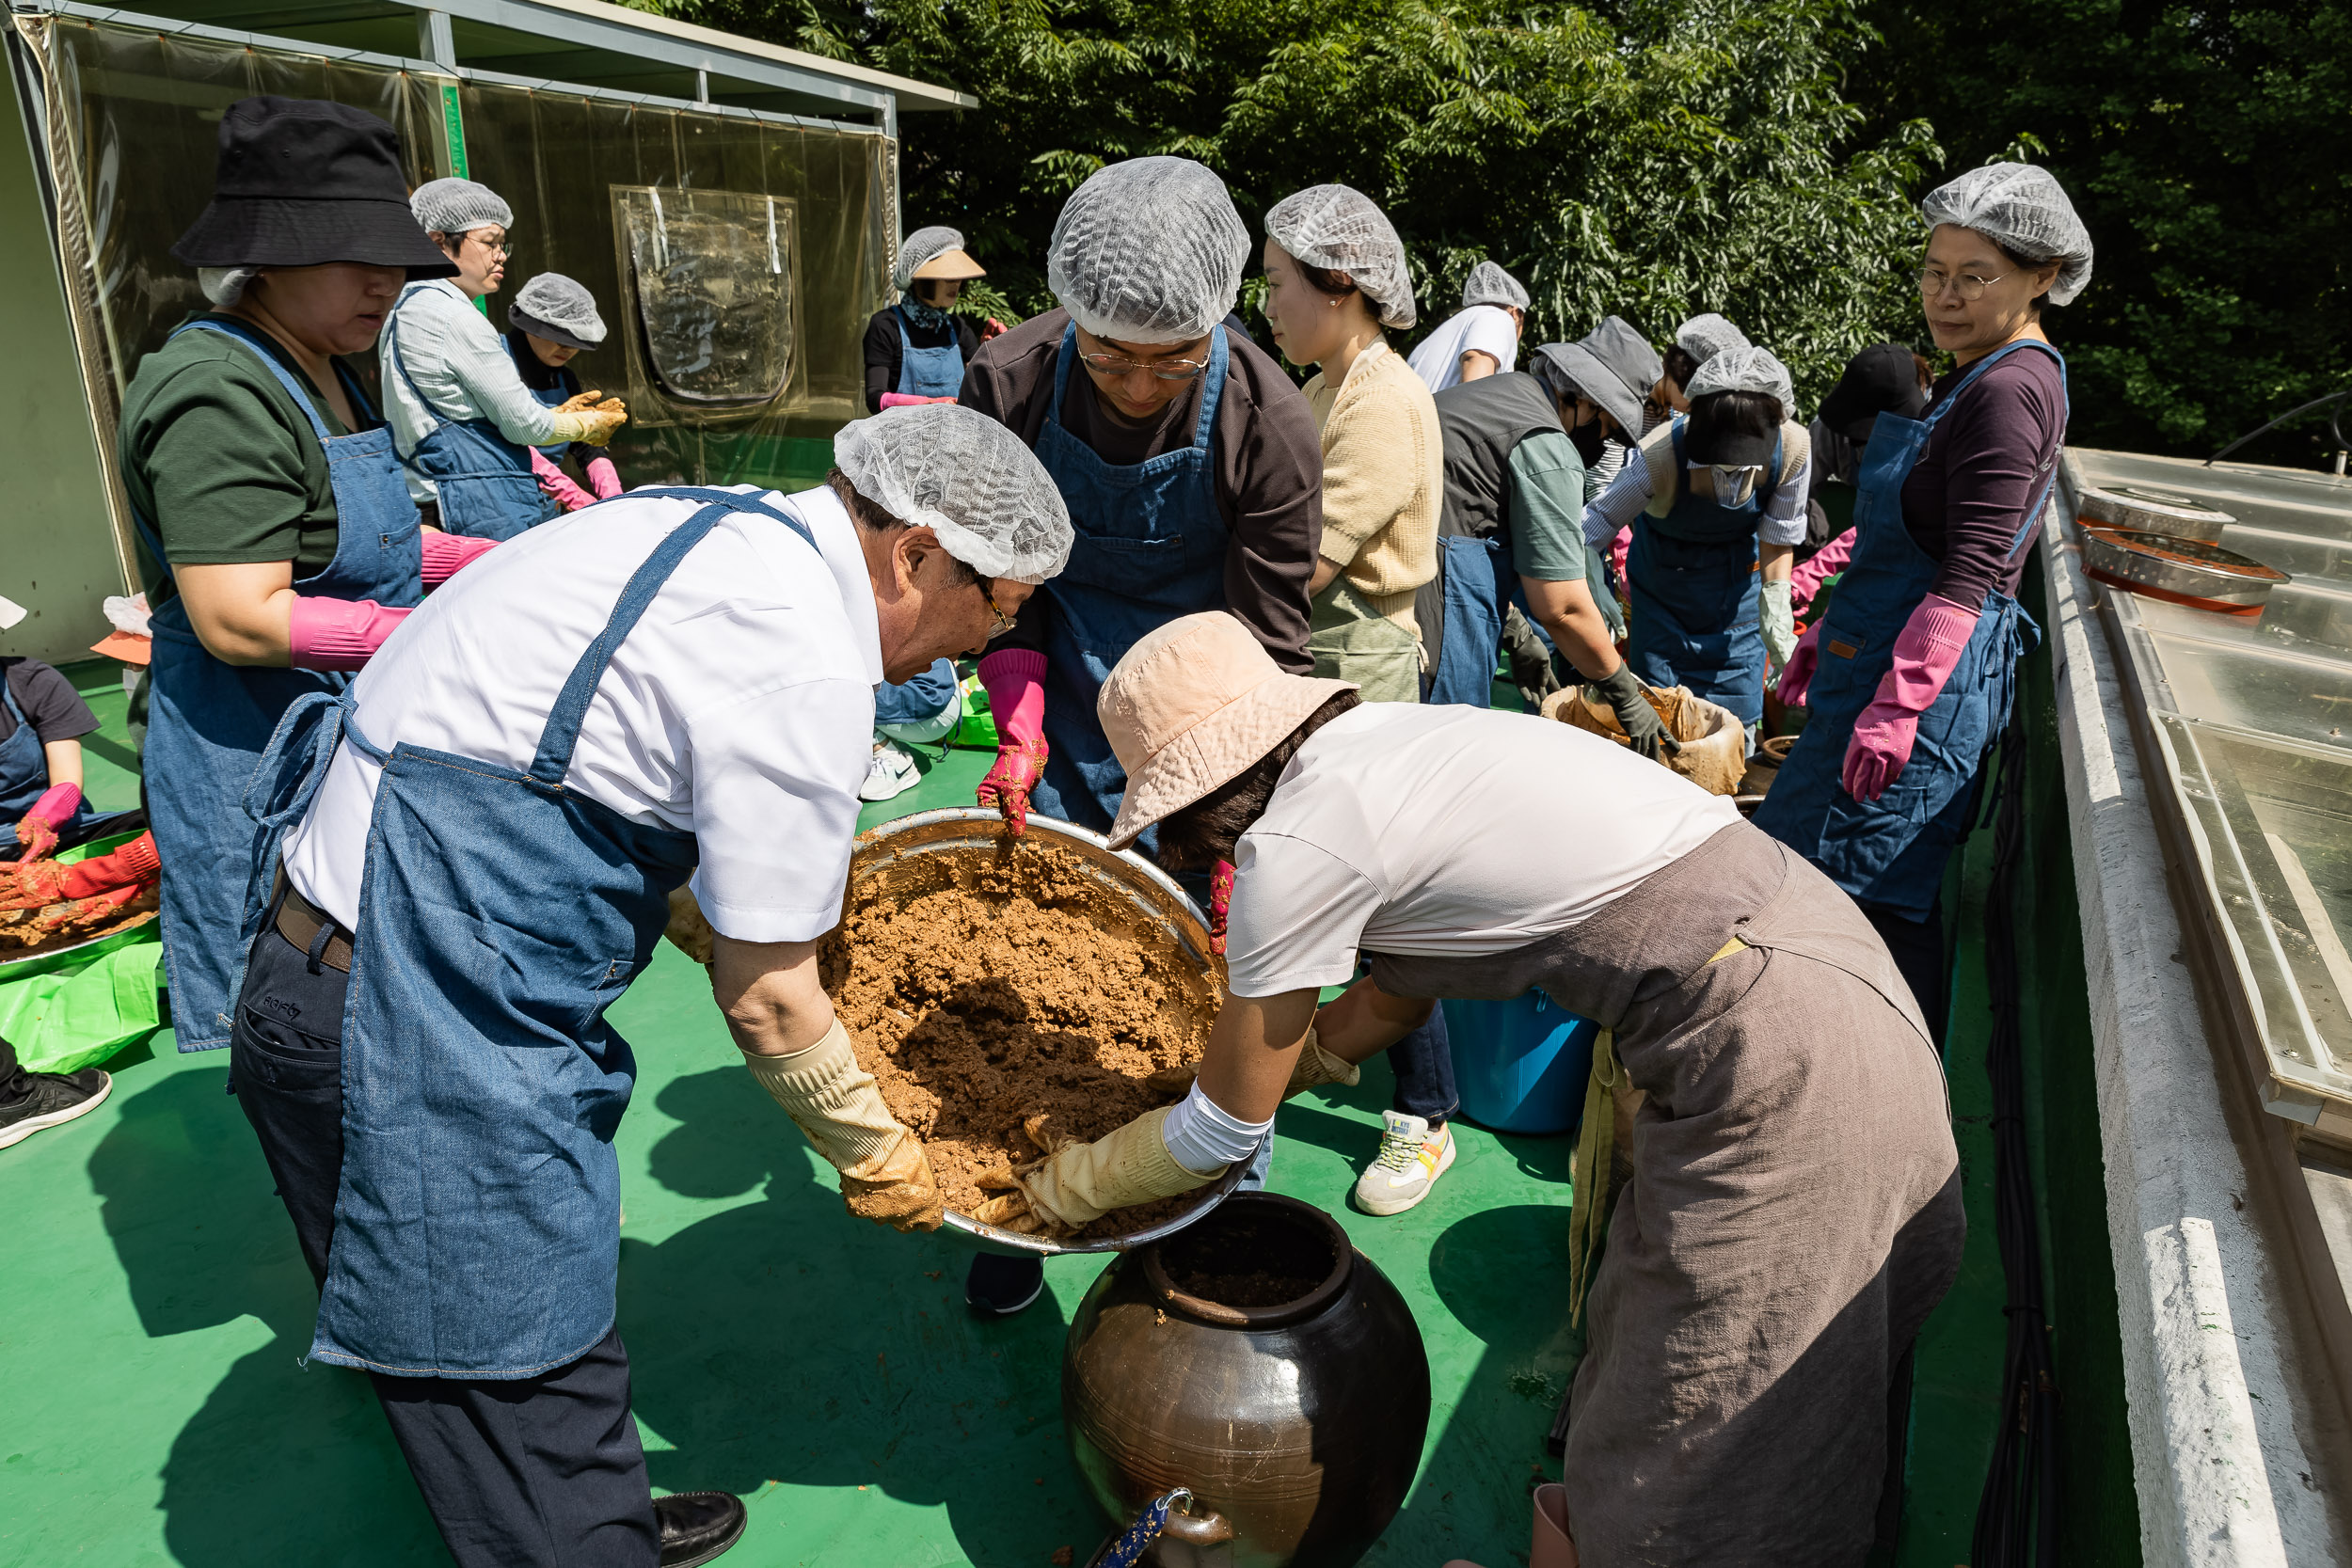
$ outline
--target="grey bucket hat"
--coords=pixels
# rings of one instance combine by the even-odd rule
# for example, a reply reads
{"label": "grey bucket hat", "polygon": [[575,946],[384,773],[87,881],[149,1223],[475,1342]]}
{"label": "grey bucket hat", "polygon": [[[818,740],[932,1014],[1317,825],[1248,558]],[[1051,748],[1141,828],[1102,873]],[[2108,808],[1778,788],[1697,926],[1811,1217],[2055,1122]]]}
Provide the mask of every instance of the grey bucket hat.
{"label": "grey bucket hat", "polygon": [[1572,388],[1597,404],[1617,426],[1622,436],[1629,441],[1641,433],[1643,402],[1663,372],[1661,356],[1635,329],[1613,314],[1584,339],[1573,343],[1546,344],[1535,352],[1539,374],[1558,391]]}

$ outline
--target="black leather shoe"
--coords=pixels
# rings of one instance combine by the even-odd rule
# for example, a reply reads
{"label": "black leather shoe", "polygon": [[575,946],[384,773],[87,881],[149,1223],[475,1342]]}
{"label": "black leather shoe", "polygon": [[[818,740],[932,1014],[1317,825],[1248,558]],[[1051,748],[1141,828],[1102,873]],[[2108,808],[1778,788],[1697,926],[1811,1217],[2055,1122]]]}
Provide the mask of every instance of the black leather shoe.
{"label": "black leather shoe", "polygon": [[748,1521],[745,1507],[739,1497],[723,1492],[700,1491],[658,1497],[653,1501],[660,1536],[660,1568],[688,1568],[711,1561],[731,1547],[740,1537]]}
{"label": "black leather shoe", "polygon": [[1009,1257],[983,1252],[975,1256],[968,1271],[966,1286],[967,1306],[981,1317],[1009,1317],[1025,1309],[1041,1294],[1043,1273],[1041,1259],[1029,1256]]}

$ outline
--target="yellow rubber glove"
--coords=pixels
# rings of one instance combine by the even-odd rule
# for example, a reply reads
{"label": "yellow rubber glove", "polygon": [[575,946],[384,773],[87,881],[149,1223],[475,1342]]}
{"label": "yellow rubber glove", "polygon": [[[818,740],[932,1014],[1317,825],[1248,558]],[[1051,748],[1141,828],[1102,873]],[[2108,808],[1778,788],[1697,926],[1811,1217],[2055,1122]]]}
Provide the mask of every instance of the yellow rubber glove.
{"label": "yellow rubber glove", "polygon": [[917,1138],[891,1116],[874,1078],[858,1066],[846,1028],[837,1020],[818,1044],[782,1057],[745,1053],[746,1065],[823,1157],[839,1171],[846,1206],[852,1214],[892,1226],[901,1231],[936,1229],[943,1221],[943,1207],[933,1174]]}
{"label": "yellow rubber glove", "polygon": [[606,445],[628,418],[625,412],[592,409],[568,411],[560,408],[552,414],[553,430],[548,444],[579,442],[600,447]]}
{"label": "yellow rubber glove", "polygon": [[1169,1108],[1150,1111],[1089,1144],[1075,1143],[1012,1178],[1015,1190],[981,1203],[973,1217],[1004,1228],[1025,1232],[1074,1229],[1110,1211],[1189,1192],[1223,1175],[1225,1165],[1204,1173],[1186,1170],[1168,1153],[1161,1130]]}
{"label": "yellow rubber glove", "polygon": [[562,413],[584,411],[595,408],[603,396],[600,390],[587,390],[575,395],[557,406],[556,412]]}

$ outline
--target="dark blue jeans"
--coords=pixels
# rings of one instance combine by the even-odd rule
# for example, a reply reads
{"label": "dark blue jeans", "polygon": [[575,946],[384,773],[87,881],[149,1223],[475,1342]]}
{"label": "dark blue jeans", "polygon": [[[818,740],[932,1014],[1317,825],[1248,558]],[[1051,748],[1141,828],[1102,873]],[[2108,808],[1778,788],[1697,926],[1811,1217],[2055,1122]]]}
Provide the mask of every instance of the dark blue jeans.
{"label": "dark blue jeans", "polygon": [[[628,1358],[616,1329],[582,1357],[537,1378],[494,1381],[370,1374],[381,1405],[453,1558],[464,1568],[655,1568],[660,1551],[645,1462],[632,1418]],[[314,1280],[325,1280],[342,1158],[342,1035],[348,974],[310,958],[278,932],[273,919],[255,941],[230,1034],[232,1089],[255,1131]]]}
{"label": "dark blue jeans", "polygon": [[932,720],[946,708],[958,689],[953,662],[944,657],[905,683],[881,685],[875,689],[875,723],[879,725],[915,723]]}
{"label": "dark blue jeans", "polygon": [[1388,1057],[1395,1080],[1391,1107],[1399,1112],[1426,1118],[1433,1130],[1446,1122],[1459,1107],[1442,1006],[1433,1005],[1429,1020],[1389,1049]]}

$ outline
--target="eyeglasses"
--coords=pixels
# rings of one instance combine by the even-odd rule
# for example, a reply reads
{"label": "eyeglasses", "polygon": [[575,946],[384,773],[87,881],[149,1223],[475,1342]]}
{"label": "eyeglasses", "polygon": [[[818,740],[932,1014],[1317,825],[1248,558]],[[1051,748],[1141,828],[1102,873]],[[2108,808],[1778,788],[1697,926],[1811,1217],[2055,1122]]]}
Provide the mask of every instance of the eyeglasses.
{"label": "eyeglasses", "polygon": [[1963,302],[1974,302],[1981,299],[1989,286],[2009,275],[1997,275],[1990,277],[1973,274],[1950,275],[1938,268],[1930,266],[1919,269],[1915,276],[1922,296],[1931,299],[1939,297],[1948,283]]}
{"label": "eyeglasses", "polygon": [[1120,356],[1100,353],[1085,353],[1078,356],[1089,368],[1107,375],[1121,377],[1140,372],[1148,372],[1159,381],[1179,382],[1194,379],[1203,373],[1208,367],[1204,362],[1177,358],[1143,363]]}
{"label": "eyeglasses", "polygon": [[[504,238],[495,240],[483,239],[478,242],[486,253],[493,256],[507,256],[511,254],[510,242]],[[474,236],[469,235],[469,240]]]}
{"label": "eyeglasses", "polygon": [[1016,624],[1015,616],[1008,613],[998,607],[993,597],[993,579],[982,579],[980,583],[984,598],[992,616],[992,624],[988,636],[991,641],[1011,629]]}

